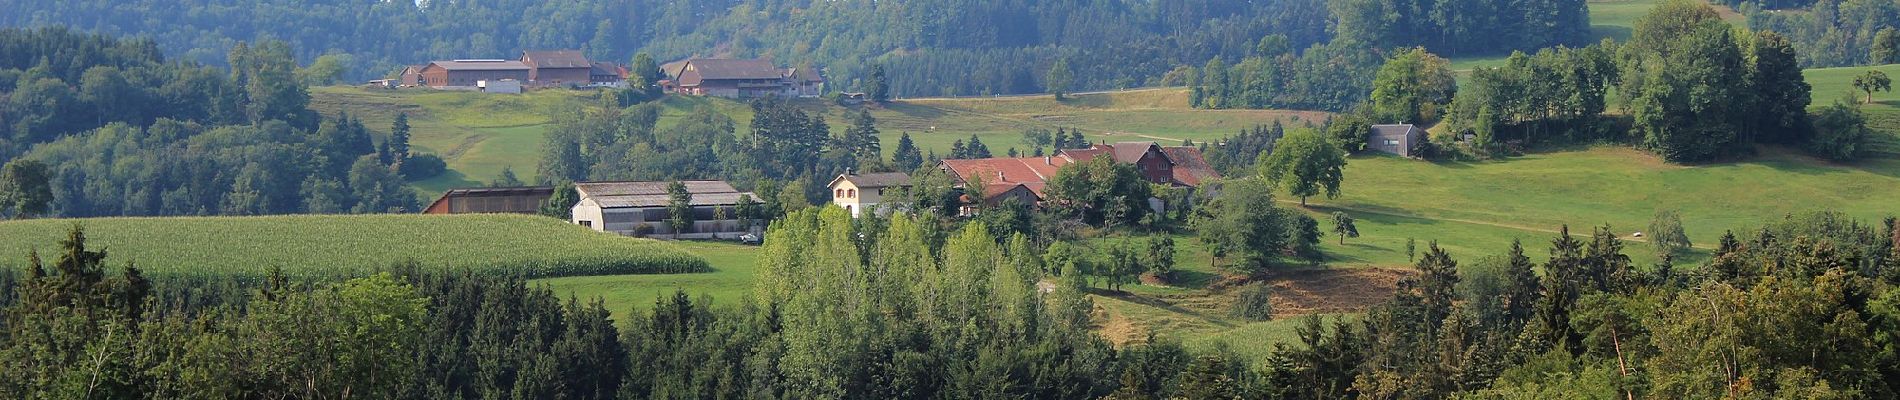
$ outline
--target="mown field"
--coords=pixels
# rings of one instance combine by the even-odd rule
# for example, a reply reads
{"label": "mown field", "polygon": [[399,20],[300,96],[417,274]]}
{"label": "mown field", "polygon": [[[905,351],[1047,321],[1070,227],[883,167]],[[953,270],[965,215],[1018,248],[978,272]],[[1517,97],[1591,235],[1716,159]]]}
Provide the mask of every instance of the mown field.
{"label": "mown field", "polygon": [[580,299],[601,299],[617,319],[624,320],[630,311],[651,309],[657,299],[671,297],[676,290],[685,291],[696,299],[705,296],[711,297],[716,305],[735,305],[751,294],[756,270],[757,246],[718,242],[682,241],[671,243],[674,247],[701,257],[709,263],[711,271],[703,273],[591,276],[578,276],[538,279],[530,284],[546,284],[561,297],[573,296]]}
{"label": "mown field", "polygon": [[108,250],[108,262],[115,267],[132,262],[150,275],[253,278],[267,274],[272,267],[281,267],[287,276],[332,277],[365,273],[410,260],[426,267],[465,269],[484,274],[522,275],[527,277],[694,272],[708,270],[707,261],[670,243],[599,233],[549,218],[523,215],[309,215],[305,216],[53,219],[0,222],[0,266],[19,267],[25,265],[29,252],[36,250],[50,261],[73,226],[83,226],[89,248]]}
{"label": "mown field", "polygon": [[[1012,146],[1029,151],[1021,142],[1021,132],[1028,129],[1081,128],[1091,141],[1153,140],[1173,144],[1185,139],[1204,141],[1225,137],[1242,129],[1274,121],[1323,120],[1327,113],[1260,110],[1196,110],[1188,107],[1185,88],[1160,88],[1075,96],[1057,102],[1052,96],[903,100],[881,106],[847,107],[816,99],[795,100],[800,107],[823,116],[834,131],[842,132],[859,109],[868,109],[877,120],[886,153],[893,151],[901,134],[908,132],[925,152],[948,153],[952,142],[976,135],[999,156]],[[542,90],[520,95],[491,95],[469,92],[447,92],[424,89],[383,90],[354,87],[324,87],[312,89],[312,108],[330,117],[346,111],[382,136],[398,113],[409,113],[412,126],[412,142],[418,150],[442,155],[450,170],[441,176],[415,183],[422,195],[431,198],[455,187],[478,186],[495,178],[505,168],[511,168],[522,180],[533,181],[541,144],[554,115],[583,107],[595,100],[591,91]],[[747,104],[727,99],[668,95],[660,101],[662,111],[659,125],[666,128],[696,110],[710,108],[733,118],[741,135],[747,134],[752,112]]]}
{"label": "mown field", "polygon": [[1680,211],[1687,233],[1696,244],[1713,244],[1726,229],[1750,226],[1789,213],[1818,210],[1834,210],[1869,220],[1900,212],[1900,159],[1876,159],[1853,165],[1837,165],[1781,149],[1769,149],[1755,160],[1696,166],[1666,164],[1655,156],[1625,147],[1600,147],[1523,156],[1501,161],[1434,163],[1388,157],[1352,157],[1346,170],[1341,199],[1315,199],[1314,205],[1413,216],[1428,224],[1468,222],[1536,230],[1551,230],[1568,223],[1574,232],[1587,232],[1590,226],[1607,224],[1622,234],[1645,230],[1653,213],[1669,208]]}

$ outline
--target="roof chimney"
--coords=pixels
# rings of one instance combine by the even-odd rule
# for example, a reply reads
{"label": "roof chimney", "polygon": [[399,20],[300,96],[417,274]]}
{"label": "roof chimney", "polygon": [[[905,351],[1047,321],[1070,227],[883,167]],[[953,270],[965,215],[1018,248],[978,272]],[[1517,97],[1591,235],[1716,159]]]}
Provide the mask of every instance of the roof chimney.
{"label": "roof chimney", "polygon": [[1048,156],[1046,155],[1043,157],[1046,165],[1048,165],[1053,166],[1053,163],[1052,156]]}
{"label": "roof chimney", "polygon": [[998,181],[1001,182],[1006,182],[1008,181],[1005,176],[1004,172],[1000,171],[998,171]]}

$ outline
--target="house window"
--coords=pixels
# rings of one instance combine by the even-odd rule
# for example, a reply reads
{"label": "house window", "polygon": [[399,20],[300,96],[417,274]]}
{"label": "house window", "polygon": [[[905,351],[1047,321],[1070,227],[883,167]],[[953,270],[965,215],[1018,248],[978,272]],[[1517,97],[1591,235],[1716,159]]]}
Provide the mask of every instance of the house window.
{"label": "house window", "polygon": [[1389,139],[1385,139],[1384,144],[1388,146],[1395,146],[1399,144],[1399,140]]}
{"label": "house window", "polygon": [[855,189],[848,189],[846,192],[848,197],[852,198],[856,198],[857,196]]}
{"label": "house window", "polygon": [[839,198],[843,198],[845,197],[843,189],[836,189],[835,192],[834,197]]}
{"label": "house window", "polygon": [[586,220],[582,220],[578,222],[582,227],[593,228],[592,221]]}

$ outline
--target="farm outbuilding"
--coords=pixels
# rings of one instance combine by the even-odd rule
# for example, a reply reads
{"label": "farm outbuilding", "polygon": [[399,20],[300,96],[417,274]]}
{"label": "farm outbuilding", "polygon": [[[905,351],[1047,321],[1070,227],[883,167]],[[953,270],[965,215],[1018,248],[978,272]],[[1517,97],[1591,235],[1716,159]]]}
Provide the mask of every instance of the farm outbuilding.
{"label": "farm outbuilding", "polygon": [[423,211],[424,214],[516,213],[536,213],[544,202],[552,195],[555,189],[548,186],[528,187],[478,188],[453,189],[446,192]]}
{"label": "farm outbuilding", "polygon": [[575,187],[580,199],[572,209],[572,222],[595,230],[633,236],[662,235],[675,238],[730,238],[755,231],[755,227],[738,217],[737,206],[745,197],[757,202],[759,197],[749,192],[740,192],[724,181],[712,180],[681,181],[691,195],[692,227],[684,232],[675,232],[668,222],[670,199],[667,189],[674,182],[663,181],[577,182]]}
{"label": "farm outbuilding", "polygon": [[1412,154],[1416,146],[1426,140],[1424,131],[1411,124],[1382,124],[1372,126],[1372,134],[1368,141],[1367,149],[1397,155],[1403,157],[1417,158],[1418,154]]}

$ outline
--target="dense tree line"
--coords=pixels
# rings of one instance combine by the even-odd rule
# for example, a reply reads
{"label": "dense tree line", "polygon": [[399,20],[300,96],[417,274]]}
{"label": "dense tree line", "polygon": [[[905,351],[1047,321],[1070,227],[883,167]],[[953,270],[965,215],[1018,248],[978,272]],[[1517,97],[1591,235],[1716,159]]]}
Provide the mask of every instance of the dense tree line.
{"label": "dense tree line", "polygon": [[[813,65],[826,69],[834,89],[861,91],[870,66],[883,63],[890,73],[889,93],[897,97],[1044,92],[1044,71],[1063,58],[1073,65],[1117,66],[1075,69],[1072,91],[1142,85],[1173,66],[1223,55],[1235,58],[1256,39],[1275,33],[1287,35],[1298,47],[1327,40],[1327,7],[1319,0],[1260,2],[1229,0],[1180,3],[1143,1],[1067,2],[944,0],[871,1],[753,0],[591,0],[551,3],[527,0],[386,2],[324,1],[314,3],[271,0],[93,1],[68,2],[35,0],[18,3],[0,21],[0,26],[64,26],[119,35],[150,37],[156,46],[187,59],[214,66],[234,43],[274,39],[290,43],[300,61],[345,66],[346,78],[380,77],[405,65],[450,58],[507,58],[529,49],[578,48],[597,59],[625,62],[642,49],[664,62],[694,56],[767,57],[787,65]],[[316,68],[308,76],[326,75]]]}
{"label": "dense tree line", "polygon": [[[848,169],[863,172],[884,172],[904,165],[913,169],[926,163],[914,145],[900,142],[891,161],[884,160],[875,120],[867,111],[851,116],[845,129],[835,132],[822,116],[807,111],[790,102],[765,98],[751,103],[753,114],[747,135],[736,135],[737,122],[713,109],[699,108],[669,127],[657,128],[660,104],[649,102],[623,107],[615,95],[603,92],[599,103],[554,116],[555,127],[544,139],[537,175],[547,184],[593,180],[653,180],[724,179],[746,188],[757,189],[773,211],[789,211],[777,205],[779,200],[808,205],[828,198],[824,183]],[[778,196],[782,188],[797,196]]]}
{"label": "dense tree line", "polygon": [[[433,156],[410,158],[405,132],[393,134],[379,146],[366,126],[344,114],[326,121],[308,108],[308,93],[294,76],[298,67],[284,42],[238,43],[228,55],[229,73],[187,62],[166,61],[150,40],[120,41],[104,36],[53,29],[0,31],[0,114],[0,160],[31,160],[45,167],[40,181],[27,184],[49,188],[53,201],[41,213],[60,216],[105,216],[318,213],[413,211],[419,202],[404,182],[403,173],[423,174]],[[391,129],[406,132],[405,123]]]}
{"label": "dense tree line", "polygon": [[[1895,43],[1893,29],[1900,26],[1900,4],[1890,0],[1793,0],[1761,2],[1762,9],[1751,6],[1740,8],[1752,29],[1771,30],[1786,35],[1798,53],[1800,65],[1804,67],[1831,67],[1896,63],[1894,48],[1900,48],[1900,43]],[[1804,7],[1800,10],[1783,10],[1792,7]]]}
{"label": "dense tree line", "polygon": [[1560,45],[1576,45],[1589,40],[1589,14],[1584,0],[1538,0],[1516,1],[1488,0],[1349,0],[1328,3],[1337,24],[1338,38],[1379,48],[1423,46],[1437,53],[1455,55],[1496,54],[1516,50],[1531,50]]}
{"label": "dense tree line", "polygon": [[[1232,65],[1220,57],[1209,60],[1200,68],[1186,68],[1179,74],[1190,88],[1190,105],[1201,108],[1229,109],[1234,108],[1273,108],[1342,111],[1362,102],[1371,90],[1370,83],[1382,60],[1380,53],[1346,41],[1335,41],[1328,44],[1316,45],[1297,52],[1286,46],[1262,45]],[[1262,40],[1267,44],[1279,43],[1278,41]]]}
{"label": "dense tree line", "polygon": [[1545,49],[1534,54],[1514,53],[1503,66],[1493,68],[1481,67],[1473,70],[1450,104],[1447,120],[1452,132],[1472,134],[1471,146],[1485,152],[1496,152],[1544,144],[1569,143],[1619,136],[1604,134],[1606,121],[1602,115],[1608,106],[1605,96],[1614,86],[1618,72],[1613,55],[1614,44],[1604,43],[1577,49],[1567,48]]}

